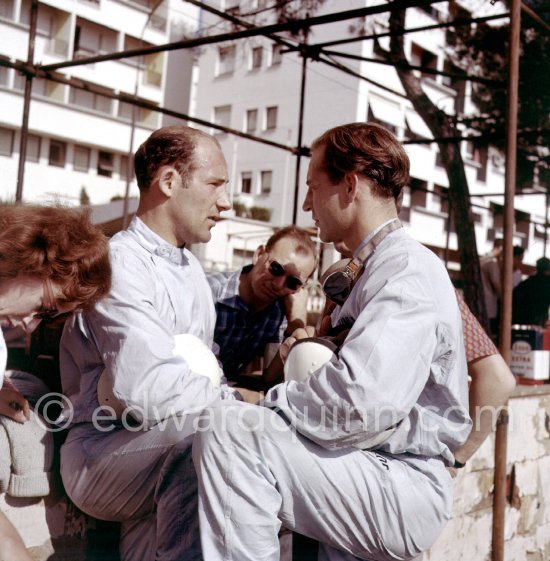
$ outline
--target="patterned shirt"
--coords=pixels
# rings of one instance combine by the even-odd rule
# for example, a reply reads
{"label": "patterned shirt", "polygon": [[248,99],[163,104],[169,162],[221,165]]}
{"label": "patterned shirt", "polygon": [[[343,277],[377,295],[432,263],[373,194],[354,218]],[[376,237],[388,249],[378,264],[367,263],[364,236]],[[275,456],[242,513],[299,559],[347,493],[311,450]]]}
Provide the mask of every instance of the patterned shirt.
{"label": "patterned shirt", "polygon": [[251,264],[240,270],[233,272],[211,272],[206,274],[214,299],[217,315],[214,338],[215,343],[219,346],[219,359],[222,363],[225,375],[228,380],[234,380],[254,357],[263,354],[265,346],[269,343],[281,343],[287,323],[282,301],[278,300],[260,311],[253,313],[239,295],[239,283],[241,274],[247,274],[252,268]]}
{"label": "patterned shirt", "polygon": [[458,291],[456,292],[462,319],[464,340],[467,364],[477,359],[492,355],[499,354],[498,350],[479,322],[469,308]]}

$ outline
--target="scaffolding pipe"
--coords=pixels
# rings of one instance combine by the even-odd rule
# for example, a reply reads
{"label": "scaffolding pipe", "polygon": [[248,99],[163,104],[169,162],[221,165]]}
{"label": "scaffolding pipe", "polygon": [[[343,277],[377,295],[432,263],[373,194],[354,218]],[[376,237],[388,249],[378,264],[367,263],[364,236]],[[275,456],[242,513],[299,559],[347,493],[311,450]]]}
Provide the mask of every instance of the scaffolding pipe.
{"label": "scaffolding pipe", "polygon": [[343,45],[349,43],[365,40],[369,40],[420,32],[430,30],[469,25],[473,23],[478,23],[507,18],[510,16],[506,13],[475,18],[460,18],[447,22],[440,23],[432,25],[422,26],[403,29],[396,32],[390,32],[376,33],[320,43],[313,44],[314,47],[321,48]]}
{"label": "scaffolding pipe", "polygon": [[48,71],[100,62],[125,59],[137,56],[200,46],[258,36],[266,36],[272,33],[294,31],[315,26],[358,18],[381,13],[405,10],[412,7],[428,6],[440,0],[395,0],[389,4],[385,4],[319,16],[302,20],[290,21],[215,35],[183,40],[178,42],[106,54],[42,66],[42,69]]}
{"label": "scaffolding pipe", "polygon": [[548,238],[549,210],[550,202],[550,188],[547,187],[546,198],[545,196],[546,202],[545,222],[544,226],[545,228],[544,235],[543,256],[546,256],[546,253]]}
{"label": "scaffolding pipe", "polygon": [[[20,146],[18,168],[16,191],[15,202],[22,202],[23,192],[25,167],[27,147],[28,129],[33,79],[33,73],[27,72],[25,75],[25,83],[22,122],[20,134]],[[27,58],[27,66],[32,67],[34,60],[34,53],[38,14],[38,0],[32,0],[31,6],[30,21],[29,38]]]}
{"label": "scaffolding pipe", "polygon": [[53,73],[47,72],[35,67],[31,70],[28,70],[28,66],[24,63],[20,62],[11,62],[0,59],[0,66],[4,66],[14,68],[54,82],[64,84],[82,90],[91,92],[112,99],[118,100],[132,105],[174,117],[185,121],[189,121],[205,127],[211,128],[290,152],[296,153],[296,149],[287,145],[279,143],[260,137],[195,117],[173,110],[158,106],[153,103],[141,99],[137,99],[134,95],[124,92],[118,93],[107,91],[100,86],[89,83],[85,83],[80,79],[66,77],[59,73]]}
{"label": "scaffolding pipe", "polygon": [[452,221],[452,201],[448,194],[446,195],[447,205],[448,203],[446,226],[446,242],[445,247],[444,258],[445,268],[448,269],[449,262],[450,238],[450,233]]}
{"label": "scaffolding pipe", "polygon": [[469,75],[465,73],[456,73],[439,70],[419,65],[414,65],[403,62],[398,64],[394,62],[372,57],[365,57],[358,55],[331,50],[321,49],[320,52],[328,56],[335,56],[363,62],[368,62],[407,69],[420,71],[424,74],[428,74],[436,76],[442,76],[451,78],[462,81],[468,81],[493,86],[505,87],[505,83],[500,81]]}
{"label": "scaffolding pipe", "polygon": [[[293,208],[292,224],[297,224],[297,218],[299,199],[299,195],[301,168],[301,161],[303,153],[303,149],[302,145],[303,139],[303,128],[305,99],[305,92],[307,69],[307,50],[302,50],[302,70],[301,79],[300,102],[299,110],[298,131],[295,178],[295,184]],[[307,41],[307,31],[305,37],[305,44]]]}
{"label": "scaffolding pipe", "polygon": [[[517,155],[518,101],[521,0],[512,0],[510,10],[509,49],[509,64],[507,110],[507,132],[504,220],[504,253],[502,282],[500,336],[500,351],[506,362],[510,365],[511,351],[511,325],[513,249],[514,220],[515,216],[514,207]],[[508,414],[505,407],[500,413],[496,431],[492,542],[492,561],[504,561],[504,556],[506,489]]]}

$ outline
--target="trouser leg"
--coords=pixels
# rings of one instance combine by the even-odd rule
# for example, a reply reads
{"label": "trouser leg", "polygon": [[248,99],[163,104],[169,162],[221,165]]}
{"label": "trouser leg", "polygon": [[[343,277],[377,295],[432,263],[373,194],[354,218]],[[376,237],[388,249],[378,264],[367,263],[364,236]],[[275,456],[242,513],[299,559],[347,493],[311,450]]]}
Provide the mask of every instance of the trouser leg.
{"label": "trouser leg", "polygon": [[[197,479],[191,455],[191,446],[186,446],[185,450],[180,450],[178,446],[171,451],[162,468],[155,496],[155,501],[157,505],[157,532],[158,546],[156,559],[160,561],[202,561],[198,515],[198,502]],[[175,486],[174,481],[185,481],[183,486]]]}
{"label": "trouser leg", "polygon": [[156,552],[156,513],[153,513],[143,518],[136,520],[130,520],[122,523],[121,527],[120,544],[119,548],[121,561],[131,561],[132,559],[146,561],[154,561]]}
{"label": "trouser leg", "polygon": [[318,561],[356,561],[362,558],[360,558],[355,556],[347,552],[340,550],[334,548],[325,544],[319,544],[319,548]]}
{"label": "trouser leg", "polygon": [[[136,431],[117,429],[110,432],[100,432],[91,425],[73,429],[62,449],[61,473],[68,495],[81,510],[99,519],[125,522],[142,520],[156,512],[156,530],[153,536],[155,550],[160,561],[172,561],[183,559],[182,555],[174,551],[181,529],[177,523],[189,494],[185,477],[189,474],[189,470],[181,474],[174,472],[180,457],[188,457],[194,430],[194,416],[167,419],[149,431]],[[133,548],[123,546],[126,561],[144,561]]]}
{"label": "trouser leg", "polygon": [[270,410],[238,404],[222,404],[205,412],[205,427],[198,430],[195,440],[193,454],[199,482],[199,514],[204,558],[210,561],[277,561],[279,557],[277,534],[280,524],[357,558],[383,560],[412,558],[434,541],[447,517],[451,502],[450,479],[438,461],[433,465],[437,475],[431,479],[399,460],[373,453],[350,449],[329,451],[294,433],[282,418]]}

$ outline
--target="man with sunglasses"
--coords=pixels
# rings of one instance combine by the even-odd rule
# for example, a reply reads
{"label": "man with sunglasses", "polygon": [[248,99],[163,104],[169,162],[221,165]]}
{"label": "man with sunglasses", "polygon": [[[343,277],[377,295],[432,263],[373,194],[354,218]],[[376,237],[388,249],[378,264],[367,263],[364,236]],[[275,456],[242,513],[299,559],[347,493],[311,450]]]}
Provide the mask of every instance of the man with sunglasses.
{"label": "man with sunglasses", "polygon": [[216,272],[206,273],[213,294],[217,316],[214,340],[220,348],[219,357],[228,380],[237,381],[241,384],[247,384],[247,379],[238,378],[246,366],[257,356],[263,355],[267,346],[272,343],[278,344],[282,341],[284,332],[290,333],[299,327],[304,327],[306,322],[305,300],[307,296],[304,286],[316,268],[316,247],[305,229],[289,226],[279,230],[271,236],[265,245],[257,248],[254,254],[252,263],[235,272],[229,273]]}
{"label": "man with sunglasses", "polygon": [[[320,542],[319,559],[343,561],[357,559],[412,559],[431,546],[451,515],[453,481],[446,467],[455,464],[454,453],[469,435],[467,379],[460,313],[455,294],[444,265],[434,254],[408,236],[398,221],[396,201],[409,181],[409,159],[402,146],[390,132],[377,124],[355,123],[330,129],[313,143],[304,209],[311,212],[323,242],[342,243],[353,252],[353,260],[326,285],[337,304],[330,318],[334,329],[350,328],[336,356],[300,381],[287,381],[271,388],[259,408],[245,404],[221,403],[204,411],[204,428],[195,435],[193,458],[198,477],[200,531],[203,557],[208,560],[273,561],[279,560],[278,532],[281,525]],[[283,346],[311,334],[306,329],[297,331]],[[375,445],[369,444],[387,430],[389,435]]]}

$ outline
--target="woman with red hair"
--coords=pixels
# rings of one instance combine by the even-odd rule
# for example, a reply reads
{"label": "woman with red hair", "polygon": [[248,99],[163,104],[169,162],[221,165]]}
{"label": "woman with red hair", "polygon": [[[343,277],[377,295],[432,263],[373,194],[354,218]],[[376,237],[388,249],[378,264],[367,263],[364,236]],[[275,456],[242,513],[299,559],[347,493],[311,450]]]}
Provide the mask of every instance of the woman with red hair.
{"label": "woman with red hair", "polygon": [[[101,231],[91,224],[88,212],[57,207],[22,205],[0,205],[0,324],[9,327],[20,327],[27,333],[33,332],[41,320],[92,307],[95,302],[107,294],[110,288],[111,278],[107,240]],[[3,381],[7,355],[7,351],[3,335],[0,329],[0,414],[23,424],[29,417],[29,403],[8,380]],[[26,561],[31,559],[19,535],[4,515],[0,511],[0,560],[5,561]]]}

